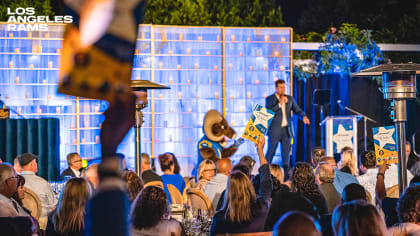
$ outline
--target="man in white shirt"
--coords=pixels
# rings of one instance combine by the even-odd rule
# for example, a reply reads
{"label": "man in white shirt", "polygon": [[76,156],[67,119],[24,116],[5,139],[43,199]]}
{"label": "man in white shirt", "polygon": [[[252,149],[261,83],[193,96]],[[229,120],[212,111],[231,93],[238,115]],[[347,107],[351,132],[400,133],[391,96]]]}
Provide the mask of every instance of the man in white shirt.
{"label": "man in white shirt", "polygon": [[65,176],[70,176],[71,178],[76,177],[81,177],[81,173],[80,171],[82,167],[82,160],[79,154],[77,153],[71,153],[67,155],[67,158],[68,168],[64,170],[61,174],[61,179],[64,180],[65,180]]}
{"label": "man in white shirt", "polygon": [[[360,169],[363,174],[357,177],[359,182],[372,197],[372,204],[375,204],[376,195],[375,192],[376,180],[377,182],[378,169],[376,166],[376,155],[374,151],[370,151],[366,152],[362,152],[360,155]],[[389,188],[395,185],[398,185],[398,165],[392,163],[389,167],[388,171],[385,172],[385,188]],[[407,172],[408,182],[414,177],[408,170]]]}
{"label": "man in white shirt", "polygon": [[221,196],[223,192],[226,188],[227,183],[229,174],[232,169],[232,164],[230,159],[228,158],[222,158],[224,159],[220,159],[217,163],[217,173],[215,177],[206,184],[205,190],[204,192],[211,201],[212,203],[213,209],[216,209],[218,203]]}
{"label": "man in white shirt", "polygon": [[0,200],[3,213],[7,212],[6,216],[28,216],[28,213],[11,197],[16,193],[17,189],[18,177],[13,167],[7,164],[1,163],[0,166]]}
{"label": "man in white shirt", "polygon": [[266,98],[266,108],[274,112],[275,114],[267,133],[268,137],[268,147],[266,155],[267,161],[271,164],[279,142],[281,145],[282,165],[285,174],[285,178],[288,179],[288,170],[290,163],[290,155],[291,141],[294,135],[294,131],[292,121],[292,111],[299,116],[300,116],[305,124],[309,125],[310,122],[304,111],[297,105],[293,97],[286,95],[286,85],[284,80],[278,80],[275,82],[276,88],[276,92]]}
{"label": "man in white shirt", "polygon": [[28,153],[24,153],[18,157],[19,159],[19,163],[22,169],[21,175],[25,178],[25,185],[23,185],[37,194],[41,201],[42,208],[41,217],[47,216],[50,211],[54,209],[57,203],[57,200],[51,187],[48,182],[44,179],[36,175],[38,168],[37,161],[38,157],[32,154]]}

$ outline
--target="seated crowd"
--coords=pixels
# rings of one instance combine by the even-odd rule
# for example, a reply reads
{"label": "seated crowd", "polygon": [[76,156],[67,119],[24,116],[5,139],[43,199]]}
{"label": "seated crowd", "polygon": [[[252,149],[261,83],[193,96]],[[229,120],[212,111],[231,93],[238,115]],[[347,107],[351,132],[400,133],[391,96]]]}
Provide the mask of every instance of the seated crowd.
{"label": "seated crowd", "polygon": [[[259,164],[258,173],[252,175],[256,161],[249,156],[244,156],[235,166],[229,158],[219,160],[215,163],[209,159],[199,163],[196,177],[184,177],[180,175],[180,164],[173,153],[164,153],[158,156],[161,172],[161,176],[156,172],[153,158],[143,152],[141,163],[141,176],[123,166],[122,178],[131,207],[129,218],[130,235],[186,235],[183,224],[171,217],[171,205],[177,205],[194,207],[196,203],[189,198],[191,193],[198,194],[203,200],[205,209],[212,217],[210,235],[224,235],[234,233],[248,233],[267,232],[263,235],[291,235],[295,236],[328,235],[346,236],[361,235],[420,235],[420,173],[417,169],[420,165],[418,159],[409,158],[409,167],[407,173],[409,185],[401,195],[398,194],[398,168],[396,164],[385,164],[377,166],[375,151],[364,152],[359,155],[357,168],[357,158],[351,148],[346,147],[340,152],[340,161],[328,156],[322,148],[314,148],[310,162],[297,162],[289,176],[278,164],[268,164],[263,153],[265,142],[262,138],[256,146]],[[80,154],[70,153],[67,158],[68,167],[60,176],[66,183],[58,198],[49,183],[38,175],[37,156],[26,152],[16,158],[13,166],[7,163],[0,163],[0,235],[38,235],[71,236],[83,235],[87,226],[86,222],[88,203],[104,185],[98,178],[98,164],[92,164],[83,169]],[[25,198],[31,196],[40,202],[40,210],[35,214],[33,206],[25,204]],[[407,156],[412,155],[410,146],[407,142]],[[119,155],[121,162],[125,164],[124,155]]]}

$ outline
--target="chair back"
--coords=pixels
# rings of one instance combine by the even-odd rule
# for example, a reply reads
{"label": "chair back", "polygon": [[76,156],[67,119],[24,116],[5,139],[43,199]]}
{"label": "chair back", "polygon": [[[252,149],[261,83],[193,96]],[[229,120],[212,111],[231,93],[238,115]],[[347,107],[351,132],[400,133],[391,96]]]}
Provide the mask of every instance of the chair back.
{"label": "chair back", "polygon": [[188,206],[189,204],[192,208],[205,210],[209,212],[209,215],[213,215],[213,209],[211,201],[202,191],[198,189],[191,188],[187,191],[188,199]]}
{"label": "chair back", "polygon": [[397,185],[399,184],[395,185],[387,189],[387,197],[392,198],[399,198],[399,185]]}
{"label": "chair back", "polygon": [[24,198],[22,201],[24,207],[30,211],[32,216],[38,220],[40,218],[42,210],[42,206],[41,201],[37,194],[31,190],[25,187],[24,188]]}
{"label": "chair back", "polygon": [[367,199],[366,200],[370,203],[374,205],[375,205],[375,199],[372,199],[372,196],[369,191],[366,190],[366,197]]}
{"label": "chair back", "polygon": [[183,192],[182,195],[183,203],[186,204],[188,203],[188,195],[187,193],[188,191],[191,187],[191,182],[187,182]]}
{"label": "chair back", "polygon": [[155,186],[159,187],[163,189],[164,188],[163,183],[162,181],[152,181],[147,183],[143,186],[146,187],[151,186]]}
{"label": "chair back", "polygon": [[228,233],[220,234],[216,234],[216,236],[272,236],[273,232],[255,232],[253,233]]}
{"label": "chair back", "polygon": [[169,191],[172,203],[173,204],[183,204],[183,201],[182,196],[180,192],[175,186],[171,184],[167,184],[168,191]]}

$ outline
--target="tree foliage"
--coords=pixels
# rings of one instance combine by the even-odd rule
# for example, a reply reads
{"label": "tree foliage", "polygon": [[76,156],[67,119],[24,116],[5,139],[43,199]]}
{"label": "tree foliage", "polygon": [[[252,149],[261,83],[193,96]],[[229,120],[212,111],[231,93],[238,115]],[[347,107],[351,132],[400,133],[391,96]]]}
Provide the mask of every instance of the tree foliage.
{"label": "tree foliage", "polygon": [[169,25],[225,26],[267,26],[276,27],[284,25],[280,6],[276,5],[274,0],[149,0],[146,10],[145,23]]}

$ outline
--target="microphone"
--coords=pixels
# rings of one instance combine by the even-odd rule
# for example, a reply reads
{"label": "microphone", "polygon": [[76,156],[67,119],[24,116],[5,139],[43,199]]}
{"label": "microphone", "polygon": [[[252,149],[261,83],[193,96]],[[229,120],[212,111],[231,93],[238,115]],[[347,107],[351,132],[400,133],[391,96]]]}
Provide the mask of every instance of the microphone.
{"label": "microphone", "polygon": [[337,100],[337,104],[338,104],[340,108],[344,110],[345,109],[342,104],[342,101],[341,100]]}

